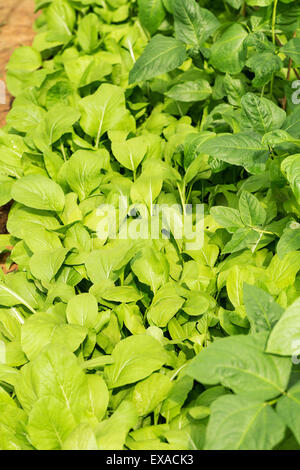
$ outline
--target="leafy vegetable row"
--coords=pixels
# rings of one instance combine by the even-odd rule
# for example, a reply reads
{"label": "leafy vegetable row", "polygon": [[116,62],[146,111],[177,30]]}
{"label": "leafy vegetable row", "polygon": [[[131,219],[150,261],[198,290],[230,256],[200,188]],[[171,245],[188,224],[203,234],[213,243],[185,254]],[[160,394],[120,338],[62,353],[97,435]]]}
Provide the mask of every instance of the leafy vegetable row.
{"label": "leafy vegetable row", "polygon": [[[35,0],[41,14],[36,23],[37,34],[32,47],[22,47],[14,52],[7,67],[7,86],[16,99],[0,134],[0,205],[15,200],[7,224],[9,235],[0,235],[0,252],[12,247],[8,263],[16,263],[19,271],[0,276],[0,449],[115,449],[254,449],[300,449],[300,383],[299,378],[300,312],[300,109],[298,100],[300,53],[299,2],[291,0],[198,0]],[[170,226],[170,235],[154,239],[122,236],[122,224],[129,219],[136,234],[145,228],[145,214],[138,211],[142,203],[151,215],[154,204],[164,204],[177,222],[181,216],[180,206],[203,204],[204,246],[190,250],[187,237],[175,238],[175,226]],[[117,239],[103,229],[110,224],[110,214],[98,208],[108,204],[118,213]],[[129,206],[119,207],[120,196]]]}

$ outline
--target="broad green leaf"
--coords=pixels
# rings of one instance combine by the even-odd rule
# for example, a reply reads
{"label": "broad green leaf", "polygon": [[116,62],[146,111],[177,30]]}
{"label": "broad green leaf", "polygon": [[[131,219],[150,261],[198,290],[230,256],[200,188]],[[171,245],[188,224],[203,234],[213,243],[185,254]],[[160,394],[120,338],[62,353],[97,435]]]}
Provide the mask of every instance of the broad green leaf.
{"label": "broad green leaf", "polygon": [[14,387],[16,386],[19,380],[20,376],[20,371],[17,369],[13,367],[8,366],[4,364],[0,364],[0,378],[1,382],[3,382],[13,386]]}
{"label": "broad green leaf", "polygon": [[[83,217],[82,211],[80,209],[78,205],[78,197],[76,193],[68,193],[65,197],[65,204],[64,209],[61,215],[60,216],[61,221],[66,225],[68,225],[81,221]],[[78,192],[82,191],[82,187],[79,189],[78,187]]]}
{"label": "broad green leaf", "polygon": [[94,190],[98,188],[102,180],[103,175],[101,174],[101,170],[105,167],[108,155],[105,150],[99,150],[95,152],[87,150],[79,150],[72,155],[72,156],[69,160],[67,166],[67,180],[71,189],[78,194],[80,200],[86,199]]}
{"label": "broad green leaf", "polygon": [[121,165],[130,170],[135,172],[140,163],[141,163],[147,152],[147,145],[146,141],[143,136],[139,136],[141,137],[136,137],[123,142],[112,142],[112,151],[115,157]]}
{"label": "broad green leaf", "polygon": [[216,341],[210,346],[199,353],[192,361],[186,370],[191,376],[201,383],[213,385],[220,383],[225,386],[230,388],[236,393],[250,399],[257,400],[266,400],[271,399],[283,393],[288,383],[291,367],[290,359],[285,358],[281,358],[264,353],[266,338],[265,333],[254,336],[249,336],[239,335],[220,339]]}
{"label": "broad green leaf", "polygon": [[231,233],[244,226],[242,221],[238,210],[233,208],[222,206],[216,206],[211,208],[211,214],[218,224],[227,229]]}
{"label": "broad green leaf", "polygon": [[[108,355],[104,355],[106,356],[98,356],[94,359],[89,359],[91,360],[86,361],[82,364],[82,368],[85,369],[95,369],[102,368],[107,365],[110,364],[114,363],[114,360]],[[105,321],[102,323],[99,322],[101,328],[106,322],[107,321]]]}
{"label": "broad green leaf", "polygon": [[246,52],[243,43],[247,35],[246,31],[242,25],[236,23],[230,26],[214,44],[211,49],[210,63],[220,71],[225,73],[236,74],[242,70],[246,61]]}
{"label": "broad green leaf", "polygon": [[198,180],[204,179],[208,179],[211,175],[211,168],[208,162],[209,162],[209,157],[206,155],[200,154],[195,158],[189,166],[184,176],[185,184],[187,184],[193,181],[193,179],[195,183]]}
{"label": "broad green leaf", "polygon": [[33,275],[38,279],[44,283],[49,283],[54,277],[56,275],[63,264],[66,256],[67,250],[63,248],[57,248],[59,249],[52,250],[40,251],[34,254],[33,255],[30,260],[30,269]]}
{"label": "broad green leaf", "polygon": [[78,28],[78,41],[80,46],[86,53],[90,53],[97,47],[98,43],[98,28],[99,28],[97,15],[90,13],[82,18]]}
{"label": "broad green leaf", "polygon": [[64,441],[76,426],[74,419],[71,412],[65,404],[52,396],[46,396],[41,398],[35,403],[29,416],[28,429],[30,439],[37,450],[61,450]]}
{"label": "broad green leaf", "polygon": [[[268,6],[274,1],[272,0],[246,0],[246,2],[248,5],[255,6],[261,6],[263,7]],[[290,1],[288,0],[282,0],[286,3]]]}
{"label": "broad green leaf", "polygon": [[182,307],[185,301],[179,294],[175,286],[171,286],[167,284],[159,289],[155,295],[152,302],[147,314],[147,318],[157,326],[161,327],[165,327],[168,323]]}
{"label": "broad green leaf", "polygon": [[256,197],[247,191],[243,191],[240,197],[239,204],[239,209],[242,221],[246,225],[252,227],[260,226],[264,224],[266,220],[266,212]]}
{"label": "broad green leaf", "polygon": [[151,35],[155,33],[158,29],[165,17],[166,12],[165,11],[162,0],[138,0],[139,14],[139,18],[143,26],[149,31]]}
{"label": "broad green leaf", "polygon": [[130,193],[131,199],[133,203],[145,203],[150,210],[150,213],[152,213],[153,204],[160,193],[163,185],[163,180],[160,172],[144,171],[138,179],[134,183],[131,188]]}
{"label": "broad green leaf", "polygon": [[187,294],[188,298],[182,308],[184,312],[191,316],[197,316],[202,315],[206,312],[211,308],[215,306],[215,302],[211,299],[210,300],[209,296],[203,293],[197,292],[191,292]]}
{"label": "broad green leaf", "polygon": [[284,53],[294,61],[296,65],[300,65],[300,38],[294,38],[289,41],[281,48],[281,52],[283,52]]}
{"label": "broad green leaf", "polygon": [[300,228],[297,223],[295,224],[291,223],[289,227],[285,230],[284,231],[277,245],[277,252],[280,258],[283,258],[287,253],[291,251],[295,251],[300,249]]}
{"label": "broad green leaf", "polygon": [[291,251],[285,255],[281,260],[278,255],[274,255],[266,271],[267,276],[269,277],[268,288],[270,292],[274,291],[275,295],[279,293],[283,289],[294,284],[296,275],[300,269],[300,251]]}
{"label": "broad green leaf", "polygon": [[65,450],[86,450],[84,451],[98,450],[96,439],[94,432],[91,426],[87,423],[82,423],[75,428],[68,436],[64,441],[62,449]]}
{"label": "broad green leaf", "polygon": [[33,253],[49,250],[55,249],[62,248],[62,244],[58,235],[55,233],[47,230],[43,227],[39,225],[33,225],[30,229],[26,234],[24,238],[26,244]]}
{"label": "broad green leaf", "polygon": [[143,318],[138,306],[133,304],[122,304],[116,308],[115,311],[120,321],[124,323],[127,329],[133,334],[144,334],[146,331],[143,322]]}
{"label": "broad green leaf", "polygon": [[24,435],[24,431],[26,424],[26,414],[19,408],[15,406],[10,403],[4,403],[0,405],[0,446],[1,450],[28,450],[32,448],[26,437]]}
{"label": "broad green leaf", "polygon": [[11,192],[13,187],[14,181],[12,178],[5,176],[0,177],[0,202],[1,206],[2,206],[8,203],[12,198]]}
{"label": "broad green leaf", "polygon": [[32,47],[28,46],[22,46],[24,47],[17,48],[12,54],[8,63],[7,68],[8,71],[13,71],[18,70],[31,72],[39,68],[42,64],[42,59],[40,53]]}
{"label": "broad green leaf", "polygon": [[[42,84],[46,78],[49,72],[45,68],[38,68],[39,66],[37,66],[39,59],[37,61],[34,57],[32,67],[39,69],[32,71],[21,69],[14,68],[7,71],[6,82],[8,91],[15,96],[20,95],[27,89],[30,87],[35,87],[39,88]],[[40,59],[40,54],[36,51],[39,57]]]}
{"label": "broad green leaf", "polygon": [[42,313],[37,313],[26,320],[21,331],[21,340],[22,348],[28,358],[31,360],[37,357],[46,345],[57,344],[64,345],[67,351],[74,352],[84,340],[87,333],[86,329],[77,325],[68,325],[61,316]]}
{"label": "broad green leaf", "polygon": [[[117,344],[120,342],[121,338],[120,328],[117,315],[108,311],[104,313],[101,319],[100,328],[101,330],[96,339],[98,346],[105,351],[106,354],[111,354]],[[110,355],[108,364],[114,363],[115,359]]]}
{"label": "broad green leaf", "polygon": [[193,387],[193,379],[186,375],[185,375],[180,378],[176,380],[169,394],[167,399],[163,402],[161,414],[168,420],[180,414],[181,408],[186,400],[188,395]]}
{"label": "broad green leaf", "polygon": [[99,450],[123,450],[127,436],[130,430],[136,426],[138,419],[137,411],[131,401],[123,401],[114,413],[110,418],[101,422],[95,429],[95,433]]}
{"label": "broad green leaf", "polygon": [[256,174],[264,170],[266,162],[269,156],[269,151],[267,147],[262,145],[260,137],[254,133],[249,132],[245,133],[240,133],[232,135],[228,134],[219,136],[211,139],[201,145],[201,152],[206,153],[221,160],[234,165],[243,166],[248,172]]}
{"label": "broad green leaf", "polygon": [[150,286],[151,290],[155,293],[160,286],[168,282],[169,272],[169,268],[168,263],[165,257],[162,253],[156,252],[152,247],[146,247],[136,255],[131,262],[131,268],[135,275],[138,277],[139,281]]}
{"label": "broad green leaf", "polygon": [[118,343],[112,353],[112,356],[115,361],[115,363],[106,367],[105,370],[105,378],[108,384],[109,388],[115,388],[134,383],[147,377],[153,372],[161,368],[166,361],[167,355],[163,348],[157,340],[150,336],[146,335],[136,335],[127,338]]}
{"label": "broad green leaf", "polygon": [[294,194],[298,202],[300,202],[300,154],[294,154],[296,155],[291,155],[284,159],[281,166],[282,170],[290,184]]}
{"label": "broad green leaf", "polygon": [[86,261],[86,267],[88,275],[94,284],[110,279],[114,281],[118,279],[119,275],[119,270],[121,269],[130,261],[134,254],[134,249],[131,240],[115,240],[114,242],[110,243],[99,249],[91,252]]}
{"label": "broad green leaf", "polygon": [[213,34],[220,24],[218,20],[212,12],[207,9],[199,7],[195,0],[178,0],[173,3],[175,23],[175,34],[177,39],[189,45],[198,46],[202,44]]}
{"label": "broad green leaf", "polygon": [[102,294],[101,295],[105,300],[113,302],[120,302],[125,303],[136,302],[142,298],[142,294],[133,286],[113,286],[115,287],[110,287],[104,290]]}
{"label": "broad green leaf", "polygon": [[42,302],[42,297],[38,293],[36,289],[34,284],[28,280],[26,274],[21,272],[19,273],[13,273],[5,277],[5,282],[0,282],[0,302],[2,306],[13,307],[18,305],[22,305],[24,306],[33,313],[35,313],[35,309],[39,308],[39,306]]}
{"label": "broad green leaf", "polygon": [[34,104],[30,106],[14,106],[9,113],[7,117],[7,124],[12,127],[21,132],[25,133],[30,132],[36,128],[38,124],[42,121],[46,113],[44,109]]}
{"label": "broad green leaf", "polygon": [[98,82],[103,81],[105,77],[112,73],[113,67],[111,63],[103,61],[100,53],[92,55],[82,55],[78,57],[77,55],[73,58],[64,62],[64,67],[67,75],[73,87],[73,93],[75,88],[82,88],[88,85]]}
{"label": "broad green leaf", "polygon": [[79,364],[76,356],[71,353],[63,346],[59,344],[53,344],[46,347],[43,351],[32,363],[32,386],[38,398],[46,398],[50,396],[58,400],[67,409],[71,412],[75,422],[78,424],[89,416],[88,407],[89,400],[87,383],[86,378]]}
{"label": "broad green leaf", "polygon": [[300,383],[298,382],[286,392],[286,395],[280,398],[275,409],[283,421],[291,430],[299,443],[300,441],[300,427],[299,423],[300,407]]}
{"label": "broad green leaf", "polygon": [[[243,0],[226,0],[226,2],[234,8],[237,9],[241,8],[242,4],[243,4]],[[258,2],[261,0],[257,0]]]}
{"label": "broad green leaf", "polygon": [[129,112],[125,106],[125,98],[123,90],[115,85],[107,84],[102,84],[97,91],[97,92],[82,99],[79,103],[79,107],[81,114],[81,119],[80,123],[84,131],[89,135],[94,138],[96,142],[96,147],[98,147],[101,138],[107,131],[118,130],[134,130],[134,126]]}
{"label": "broad green leaf", "polygon": [[241,265],[235,264],[229,269],[227,278],[226,279],[226,286],[228,297],[233,306],[241,312],[243,317],[245,314],[243,307],[243,287],[245,282],[250,282],[254,283],[255,277],[254,271],[248,266]]}
{"label": "broad green leaf", "polygon": [[138,59],[130,73],[129,78],[129,83],[133,83],[151,79],[157,76],[175,69],[181,65],[187,59],[186,48],[182,42],[171,37],[167,37],[159,34],[152,38],[141,57]]}
{"label": "broad green leaf", "polygon": [[80,251],[85,251],[90,252],[92,247],[92,241],[90,237],[89,233],[85,227],[80,223],[76,223],[71,226],[67,231],[64,240],[64,246],[69,249],[76,248]]}
{"label": "broad green leaf", "polygon": [[155,408],[167,398],[171,390],[173,385],[170,379],[165,375],[159,373],[155,373],[151,375],[151,376],[135,385],[133,392],[133,402],[139,414],[139,416],[143,416],[148,414],[155,410]]}
{"label": "broad green leaf", "polygon": [[266,85],[272,78],[273,75],[281,70],[283,63],[278,55],[270,52],[265,52],[261,53],[255,54],[247,60],[246,65],[255,73],[255,77],[252,82],[253,86],[260,89]]}
{"label": "broad green leaf", "polygon": [[0,403],[1,405],[6,404],[8,404],[12,406],[17,406],[15,401],[10,397],[9,393],[4,390],[4,388],[0,387]]}
{"label": "broad green leaf", "polygon": [[193,133],[186,136],[184,144],[184,165],[185,169],[188,169],[192,162],[196,160],[200,156],[201,152],[200,153],[201,146],[204,142],[213,137],[215,137],[215,134],[211,132],[205,132],[203,131],[199,133]]}
{"label": "broad green leaf", "polygon": [[71,84],[66,81],[59,81],[48,90],[46,98],[46,105],[48,109],[49,109],[59,104],[63,104],[68,105],[72,104],[74,96],[74,88]]}
{"label": "broad green leaf", "polygon": [[87,375],[87,379],[89,395],[90,403],[89,402],[91,412],[93,416],[94,416],[100,421],[102,420],[106,413],[109,401],[109,394],[106,383],[103,378],[95,374],[91,375]]}
{"label": "broad green leaf", "polygon": [[193,102],[202,101],[209,97],[212,92],[211,88],[209,84],[206,80],[199,80],[194,82],[192,81],[188,81],[174,86],[164,94],[169,97],[177,101],[188,102]]}
{"label": "broad green leaf", "polygon": [[286,118],[286,113],[271,101],[260,97],[252,93],[248,93],[242,97],[241,101],[243,113],[243,125],[263,134],[264,134],[273,130],[280,129]]}
{"label": "broad green leaf", "polygon": [[[28,360],[22,350],[21,346],[20,341],[11,341],[7,343],[0,341],[0,363],[5,364],[8,366],[15,367],[23,366]],[[2,329],[5,334],[5,329],[4,331],[2,327]]]}
{"label": "broad green leaf", "polygon": [[248,318],[250,322],[252,330],[255,333],[261,331],[271,331],[282,315],[284,309],[276,302],[272,296],[265,291],[255,286],[244,283],[244,301]]}
{"label": "broad green leaf", "polygon": [[66,42],[71,38],[76,19],[76,15],[74,10],[69,3],[65,0],[54,0],[49,7],[46,12],[46,17],[48,24],[49,29],[48,38],[51,41],[55,41],[60,40]]}
{"label": "broad green leaf", "polygon": [[211,410],[211,415],[207,429],[205,449],[208,450],[270,450],[284,438],[285,426],[272,408],[266,403],[244,397],[227,395],[219,398],[213,404]]}
{"label": "broad green leaf", "polygon": [[98,305],[97,300],[92,294],[88,293],[84,293],[78,295],[71,298],[68,303],[66,312],[68,323],[84,326],[88,328],[94,328],[97,323],[98,317]]}
{"label": "broad green leaf", "polygon": [[34,142],[38,149],[42,151],[46,151],[65,134],[72,133],[74,124],[79,120],[80,116],[79,112],[75,109],[71,107],[59,104],[51,108],[37,127],[34,133]]}
{"label": "broad green leaf", "polygon": [[174,13],[174,9],[173,0],[163,0],[163,2],[164,6],[169,13]]}
{"label": "broad green leaf", "polygon": [[[272,52],[276,50],[276,46],[268,40],[268,39],[265,33],[261,31],[256,31],[258,32],[251,33],[249,34],[244,43],[247,47],[255,47],[256,50],[261,53],[261,52],[265,52],[267,51]],[[270,2],[271,4],[272,0],[265,0]],[[253,0],[258,2],[261,0]],[[249,3],[250,0],[245,3]]]}
{"label": "broad green leaf", "polygon": [[289,115],[287,117],[282,127],[282,129],[286,131],[289,134],[296,138],[300,137],[299,136],[300,122],[300,111],[297,106],[294,111]]}
{"label": "broad green leaf", "polygon": [[300,330],[299,313],[300,299],[298,298],[293,304],[288,307],[274,327],[271,332],[268,342],[267,348],[267,352],[280,355],[290,356],[299,352],[300,344]]}
{"label": "broad green leaf", "polygon": [[54,211],[59,212],[63,210],[65,202],[64,194],[60,186],[50,179],[42,175],[28,175],[16,181],[12,189],[12,196],[16,201],[21,203],[28,207],[36,209]]}

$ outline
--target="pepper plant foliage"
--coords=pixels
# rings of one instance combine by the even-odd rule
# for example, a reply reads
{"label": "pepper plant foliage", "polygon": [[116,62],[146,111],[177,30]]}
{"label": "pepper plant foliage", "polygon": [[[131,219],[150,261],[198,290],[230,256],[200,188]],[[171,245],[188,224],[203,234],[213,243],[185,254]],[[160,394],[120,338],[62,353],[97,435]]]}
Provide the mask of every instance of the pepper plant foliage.
{"label": "pepper plant foliage", "polygon": [[[15,200],[9,215],[8,234],[0,237],[1,252],[13,245],[9,261],[18,264],[18,271],[0,277],[0,449],[272,449],[300,449],[300,388],[298,360],[300,333],[300,107],[292,97],[300,63],[299,2],[291,0],[199,0],[37,0],[36,7],[40,11],[33,46],[15,50],[7,67],[7,86],[16,99],[0,134],[0,205]],[[99,237],[96,228],[107,220],[97,209],[104,203],[117,206],[120,195],[132,204],[204,204],[204,246],[194,251],[173,236],[154,240]],[[124,214],[139,224],[141,219]]]}

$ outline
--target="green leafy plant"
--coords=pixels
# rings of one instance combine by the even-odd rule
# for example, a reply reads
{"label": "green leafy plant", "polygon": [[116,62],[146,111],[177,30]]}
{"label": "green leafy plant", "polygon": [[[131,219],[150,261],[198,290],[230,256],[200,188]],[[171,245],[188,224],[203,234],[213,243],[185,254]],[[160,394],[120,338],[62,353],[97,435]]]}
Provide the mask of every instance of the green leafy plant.
{"label": "green leafy plant", "polygon": [[[292,0],[147,0],[35,0],[39,15],[33,45],[15,50],[7,67],[7,87],[15,97],[6,125],[0,132],[0,205],[14,200],[7,223],[8,235],[0,235],[0,252],[9,252],[7,264],[17,264],[16,272],[0,275],[0,450],[105,450],[300,449],[299,316],[300,272],[300,113],[293,84],[299,77],[299,4]],[[203,244],[192,250],[186,237],[175,237],[187,204],[202,206]],[[145,221],[156,205],[164,205],[175,221],[161,237],[134,237],[136,232],[145,233]],[[119,214],[114,237],[110,230],[110,213],[103,209],[107,204]],[[124,237],[123,221],[130,220],[133,231]],[[120,207],[120,200],[130,203]]]}

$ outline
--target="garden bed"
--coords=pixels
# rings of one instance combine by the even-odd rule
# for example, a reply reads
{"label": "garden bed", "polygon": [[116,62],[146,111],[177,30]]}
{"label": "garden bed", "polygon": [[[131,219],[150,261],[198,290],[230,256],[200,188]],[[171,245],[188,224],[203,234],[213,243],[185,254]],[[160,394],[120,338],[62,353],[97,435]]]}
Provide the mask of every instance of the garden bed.
{"label": "garden bed", "polygon": [[[0,135],[0,197],[8,212],[7,234],[0,234],[0,252],[10,256],[6,262],[19,270],[0,274],[0,449],[73,450],[263,450],[300,448],[299,314],[300,308],[300,110],[299,106],[300,2],[287,0],[35,0],[41,14],[35,25],[37,33],[31,46],[14,49],[7,66],[6,84],[14,99]],[[6,28],[7,33],[14,23],[8,10]]]}
{"label": "garden bed", "polygon": [[[19,46],[31,44],[34,36],[33,25],[36,15],[34,12],[34,0],[7,0],[0,5],[0,80],[5,80],[5,68],[13,51]],[[6,104],[0,103],[0,128],[5,125],[6,115],[10,108],[12,100],[11,96],[6,89]],[[7,204],[4,206],[0,207],[0,234],[7,234],[6,225],[7,219],[11,204]],[[0,256],[0,265],[3,269],[5,259],[8,254],[4,254]]]}

